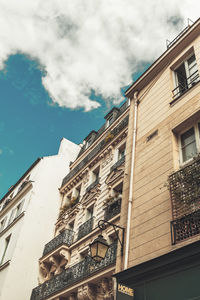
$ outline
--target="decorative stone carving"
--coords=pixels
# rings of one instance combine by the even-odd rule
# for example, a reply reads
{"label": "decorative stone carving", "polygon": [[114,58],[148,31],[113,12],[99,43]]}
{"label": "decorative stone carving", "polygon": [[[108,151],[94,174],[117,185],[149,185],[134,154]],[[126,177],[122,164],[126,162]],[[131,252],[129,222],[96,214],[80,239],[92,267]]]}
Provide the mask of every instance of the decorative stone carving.
{"label": "decorative stone carving", "polygon": [[102,168],[103,168],[112,161],[113,157],[113,153],[111,151],[107,153],[104,157],[102,164]]}
{"label": "decorative stone carving", "polygon": [[89,174],[90,173],[86,172],[83,178],[83,183],[86,184],[89,180]]}
{"label": "decorative stone carving", "polygon": [[57,260],[56,258],[52,256],[49,258],[50,266],[51,264],[50,273],[57,275],[55,274],[58,274],[58,270],[59,264],[58,258]]}
{"label": "decorative stone carving", "polygon": [[113,283],[111,278],[107,279],[109,278],[104,278],[101,280],[100,287],[100,293],[98,293],[97,298],[97,300],[112,300],[114,299],[113,292]]}
{"label": "decorative stone carving", "polygon": [[68,299],[71,300],[77,300],[77,298],[76,293],[71,293]]}
{"label": "decorative stone carving", "polygon": [[86,192],[82,198],[82,204],[83,210],[90,202],[94,201],[95,202],[100,194],[100,186],[101,186],[99,183],[97,184],[87,192]]}
{"label": "decorative stone carving", "polygon": [[78,288],[78,291],[77,300],[96,300],[97,294],[97,286],[93,284],[86,284]]}
{"label": "decorative stone carving", "polygon": [[115,169],[110,172],[105,181],[105,182],[108,186],[110,188],[118,181],[123,178],[124,174],[124,164],[121,165]]}
{"label": "decorative stone carving", "polygon": [[39,272],[41,276],[40,277],[40,282],[44,283],[43,282],[50,279],[50,276],[49,267],[47,263],[42,262],[42,263],[39,264]]}

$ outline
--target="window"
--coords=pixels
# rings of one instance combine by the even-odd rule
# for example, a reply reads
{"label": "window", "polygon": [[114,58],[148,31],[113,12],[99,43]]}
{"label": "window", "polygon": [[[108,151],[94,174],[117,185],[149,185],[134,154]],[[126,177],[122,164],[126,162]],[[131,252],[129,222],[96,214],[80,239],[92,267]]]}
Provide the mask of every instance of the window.
{"label": "window", "polygon": [[173,98],[176,98],[181,95],[190,88],[197,82],[199,81],[199,75],[196,60],[194,53],[190,57],[183,62],[174,70],[175,80],[175,84],[176,88],[173,91]]}
{"label": "window", "polygon": [[112,113],[111,115],[107,120],[106,127],[109,127],[112,123],[114,121],[114,117]]}
{"label": "window", "polygon": [[7,216],[0,222],[0,232],[2,232],[4,230],[6,222]]}
{"label": "window", "polygon": [[17,207],[14,208],[11,212],[10,217],[8,223],[8,225],[12,223],[14,220],[15,219],[21,214],[24,202],[24,200],[20,202],[17,206]]}
{"label": "window", "polygon": [[125,144],[123,144],[118,150],[118,160],[122,159],[125,155]]}
{"label": "window", "polygon": [[4,261],[5,256],[8,248],[8,246],[10,242],[11,235],[10,235],[5,239],[5,243],[2,257],[0,263],[0,265],[2,265]]}
{"label": "window", "polygon": [[21,214],[24,202],[24,201],[25,200],[21,201],[18,205],[16,209],[16,214],[15,218],[16,218]]}
{"label": "window", "polygon": [[88,249],[87,249],[83,251],[79,254],[80,256],[80,261],[81,261],[85,260],[88,256]]}
{"label": "window", "polygon": [[180,159],[181,163],[183,163],[189,160],[195,156],[200,152],[200,123],[198,123],[196,124],[188,130],[180,134],[179,144],[180,150]]}
{"label": "window", "polygon": [[98,181],[99,177],[100,167],[96,168],[92,173],[92,182]]}
{"label": "window", "polygon": [[94,209],[92,205],[91,207],[87,208],[86,213],[86,220],[88,220],[92,218],[93,216],[93,211]]}
{"label": "window", "polygon": [[86,144],[86,148],[88,148],[92,143],[92,137],[91,137],[87,140]]}
{"label": "window", "polygon": [[13,222],[14,219],[16,214],[16,208],[14,208],[11,212],[10,217],[8,223],[8,225]]}
{"label": "window", "polygon": [[68,224],[68,229],[73,231],[74,229],[74,225],[75,221],[73,221]]}

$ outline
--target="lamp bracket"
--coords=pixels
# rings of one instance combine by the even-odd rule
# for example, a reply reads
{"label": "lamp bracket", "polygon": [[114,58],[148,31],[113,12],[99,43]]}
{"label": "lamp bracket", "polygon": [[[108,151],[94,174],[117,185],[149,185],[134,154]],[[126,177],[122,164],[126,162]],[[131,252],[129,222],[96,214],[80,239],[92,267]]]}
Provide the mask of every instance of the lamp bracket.
{"label": "lamp bracket", "polygon": [[[101,220],[98,222],[98,226],[101,231],[106,229],[106,225],[108,225],[112,226],[115,232],[117,239],[119,242],[121,246],[121,257],[123,254],[123,250],[124,240],[124,236],[125,228],[121,227],[122,226],[117,225],[105,220]],[[117,229],[122,230],[122,239],[120,239],[119,234],[117,230]]]}

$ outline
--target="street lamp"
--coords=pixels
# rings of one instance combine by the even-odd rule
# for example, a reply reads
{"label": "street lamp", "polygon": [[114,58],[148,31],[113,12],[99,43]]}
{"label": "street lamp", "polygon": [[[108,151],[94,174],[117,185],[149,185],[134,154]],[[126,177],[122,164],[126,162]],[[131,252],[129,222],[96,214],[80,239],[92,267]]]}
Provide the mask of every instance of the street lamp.
{"label": "street lamp", "polygon": [[[107,242],[102,235],[101,233],[89,246],[90,248],[91,257],[97,262],[101,262],[105,257],[109,246]],[[98,227],[102,230],[100,231],[105,230],[107,224],[108,225],[112,226],[115,232],[117,239],[120,243],[121,247],[121,257],[123,254],[124,236],[124,228],[109,222],[104,220],[100,220],[98,223]],[[121,230],[122,230],[122,241],[119,237],[118,231],[116,230],[117,228]]]}
{"label": "street lamp", "polygon": [[100,262],[105,258],[107,251],[109,247],[108,243],[107,242],[103,237],[101,234],[88,246],[90,246],[90,250],[91,256],[96,262]]}

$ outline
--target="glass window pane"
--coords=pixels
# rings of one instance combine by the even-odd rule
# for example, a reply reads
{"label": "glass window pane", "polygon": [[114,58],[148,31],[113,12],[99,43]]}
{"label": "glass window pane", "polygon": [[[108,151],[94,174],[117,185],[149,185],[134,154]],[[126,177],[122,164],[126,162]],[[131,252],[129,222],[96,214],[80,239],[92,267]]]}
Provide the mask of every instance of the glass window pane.
{"label": "glass window pane", "polygon": [[185,133],[181,135],[181,142],[182,154],[183,162],[184,162],[193,157],[197,154],[197,150],[195,137],[194,128],[192,128],[186,132]]}

